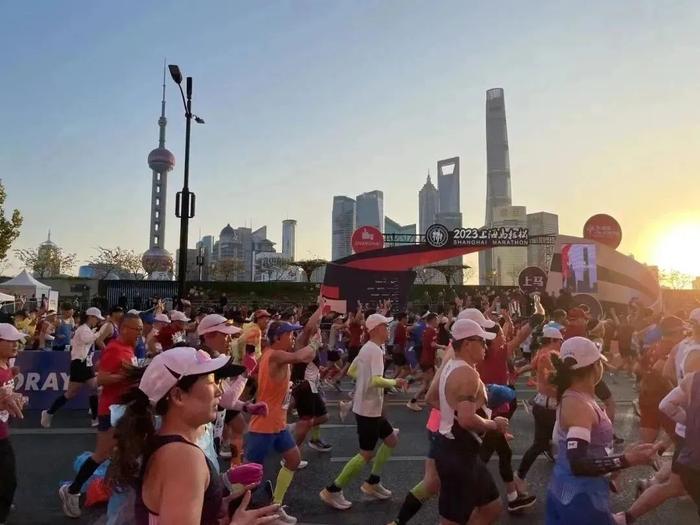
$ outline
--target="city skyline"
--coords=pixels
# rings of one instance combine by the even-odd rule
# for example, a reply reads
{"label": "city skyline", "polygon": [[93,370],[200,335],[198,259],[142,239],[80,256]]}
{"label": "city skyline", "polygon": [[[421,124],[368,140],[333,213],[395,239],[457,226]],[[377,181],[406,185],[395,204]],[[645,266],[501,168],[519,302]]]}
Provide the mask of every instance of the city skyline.
{"label": "city skyline", "polygon": [[[384,191],[387,214],[400,224],[417,222],[415,195],[434,160],[458,155],[461,160],[463,225],[483,225],[486,163],[482,110],[484,91],[498,85],[507,90],[512,184],[518,205],[559,214],[559,231],[579,235],[586,218],[600,212],[616,216],[623,228],[621,251],[666,268],[676,260],[659,249],[667,239],[681,239],[677,231],[696,232],[700,189],[693,181],[700,161],[696,124],[700,110],[692,101],[700,73],[686,67],[700,41],[695,29],[700,18],[699,5],[679,3],[667,8],[593,2],[585,14],[570,6],[506,4],[497,6],[468,6],[456,1],[431,5],[387,1],[378,6],[361,2],[351,5],[294,4],[202,6],[191,18],[136,3],[105,11],[86,2],[69,6],[7,5],[8,30],[0,38],[13,53],[0,57],[0,67],[8,73],[1,91],[8,101],[4,125],[11,131],[0,146],[0,164],[8,194],[6,208],[20,207],[26,219],[15,248],[35,248],[51,227],[56,244],[86,260],[109,232],[111,244],[142,251],[147,247],[151,174],[144,170],[143,156],[154,137],[153,115],[164,56],[194,77],[197,110],[208,122],[193,129],[191,187],[197,194],[197,216],[191,225],[190,246],[195,247],[197,230],[211,232],[220,222],[274,224],[292,215],[298,222],[296,258],[331,257],[330,195],[356,195],[366,187]],[[169,173],[166,248],[174,254],[178,238],[173,198],[182,181],[182,161]],[[172,104],[168,124],[169,150],[182,159],[184,126],[181,108]],[[164,24],[183,38],[153,41],[153,28]],[[429,36],[438,28],[454,37],[439,41]],[[190,34],[192,24],[208,27],[206,34]],[[166,96],[175,102],[179,94],[169,82]],[[70,20],[59,27],[49,22],[59,15]],[[126,31],[131,35],[127,42],[116,37]]]}

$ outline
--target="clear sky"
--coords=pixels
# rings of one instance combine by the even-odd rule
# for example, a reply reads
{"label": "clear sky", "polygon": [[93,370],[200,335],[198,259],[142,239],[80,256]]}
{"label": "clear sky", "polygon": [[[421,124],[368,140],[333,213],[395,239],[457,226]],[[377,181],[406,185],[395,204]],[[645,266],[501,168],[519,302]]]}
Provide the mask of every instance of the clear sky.
{"label": "clear sky", "polygon": [[[461,198],[465,225],[478,226],[483,222],[485,194],[485,90],[496,86],[505,88],[514,204],[559,213],[562,233],[579,234],[587,217],[600,211],[614,215],[624,227],[621,250],[643,260],[700,274],[700,247],[691,258],[680,244],[700,245],[700,67],[700,4],[696,1],[477,2],[396,0],[161,2],[119,1],[3,2],[0,26],[0,95],[3,105],[0,138],[0,175],[9,193],[7,208],[20,207],[26,219],[16,247],[35,247],[51,228],[53,240],[85,261],[98,245],[147,249],[151,174],[145,157],[157,143],[163,57],[195,78],[194,110],[208,122],[193,129],[190,188],[197,193],[197,216],[191,224],[191,244],[201,234],[217,234],[224,225],[267,225],[270,239],[281,244],[281,220],[297,218],[297,257],[330,257],[332,195],[384,190],[386,215],[402,223],[417,222],[417,192],[440,158],[461,157]],[[175,86],[168,80],[168,145],[179,163],[169,177],[166,249],[176,251],[179,225],[172,214],[175,192],[181,188],[184,151],[184,117]],[[670,231],[677,239],[665,256],[659,253],[660,238]]]}

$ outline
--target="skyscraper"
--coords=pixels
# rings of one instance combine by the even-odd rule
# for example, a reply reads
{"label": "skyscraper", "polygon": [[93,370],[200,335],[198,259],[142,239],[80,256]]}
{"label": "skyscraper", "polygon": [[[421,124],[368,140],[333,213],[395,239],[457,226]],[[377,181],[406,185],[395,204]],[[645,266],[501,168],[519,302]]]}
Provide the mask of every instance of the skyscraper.
{"label": "skyscraper", "polygon": [[[438,161],[437,166],[438,178],[439,208],[435,222],[444,225],[448,230],[452,230],[462,227],[462,215],[460,209],[460,172],[459,157],[450,158]],[[446,260],[439,264],[448,265],[463,265],[463,260],[462,256],[458,256]],[[455,284],[462,284],[463,274],[460,271],[454,281]]]}
{"label": "skyscraper", "polygon": [[[527,225],[530,237],[534,236],[551,235],[558,235],[558,215],[545,212],[531,213],[527,215]],[[553,254],[554,244],[532,244],[528,246],[527,251],[528,266],[537,266],[547,271],[551,262],[551,258]]]}
{"label": "skyscraper", "polygon": [[175,156],[165,148],[165,141],[167,120],[165,116],[165,67],[164,65],[161,108],[161,115],[158,121],[159,131],[159,146],[148,154],[148,164],[152,171],[152,188],[149,239],[149,249],[142,255],[142,263],[150,279],[172,279],[173,265],[172,256],[164,247],[166,218],[167,180],[167,173],[173,169],[175,162]]}
{"label": "skyscraper", "polygon": [[356,214],[355,223],[356,227],[367,226],[372,226],[376,228],[380,231],[383,231],[383,222],[384,218],[383,207],[383,191],[375,190],[361,194],[356,197]]}
{"label": "skyscraper", "polygon": [[419,233],[424,234],[428,227],[436,222],[436,217],[439,210],[439,194],[437,189],[432,183],[429,171],[428,173],[427,179],[421,190],[419,192]]}
{"label": "skyscraper", "polygon": [[[493,227],[494,211],[498,206],[512,206],[510,178],[509,151],[504,96],[503,88],[494,88],[486,91],[486,135],[487,157],[487,189],[485,215],[485,227]],[[480,284],[488,284],[493,281],[492,275],[499,270],[494,267],[493,250],[479,251],[479,278]]]}
{"label": "skyscraper", "polygon": [[351,236],[355,229],[356,204],[355,200],[345,196],[334,196],[333,200],[332,217],[332,260],[336,260],[348,256],[352,254],[351,241]]}
{"label": "skyscraper", "polygon": [[295,232],[297,221],[292,219],[287,219],[282,221],[282,254],[290,260],[294,260],[295,256]]}

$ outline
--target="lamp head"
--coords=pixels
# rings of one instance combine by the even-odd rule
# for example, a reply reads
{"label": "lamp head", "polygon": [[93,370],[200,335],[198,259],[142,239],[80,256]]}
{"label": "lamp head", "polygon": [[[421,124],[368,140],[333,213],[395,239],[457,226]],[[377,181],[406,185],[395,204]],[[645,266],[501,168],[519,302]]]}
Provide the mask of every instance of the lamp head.
{"label": "lamp head", "polygon": [[180,84],[181,84],[182,80],[182,75],[180,71],[178,66],[174,64],[169,64],[168,67],[171,76],[175,83]]}

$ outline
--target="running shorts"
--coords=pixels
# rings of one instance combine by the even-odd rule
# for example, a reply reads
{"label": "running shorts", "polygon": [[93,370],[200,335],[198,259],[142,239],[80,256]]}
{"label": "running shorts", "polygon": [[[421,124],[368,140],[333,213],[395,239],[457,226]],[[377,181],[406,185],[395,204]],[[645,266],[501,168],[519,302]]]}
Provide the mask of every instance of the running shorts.
{"label": "running shorts", "polygon": [[341,360],[341,352],[338,350],[329,350],[327,356],[328,362],[335,363]]}
{"label": "running shorts", "polygon": [[253,463],[264,464],[265,459],[272,449],[280,455],[295,447],[296,444],[289,430],[286,429],[280,432],[269,434],[265,433],[247,432],[245,440],[245,458],[247,463]]}
{"label": "running shorts", "polygon": [[89,380],[95,377],[93,367],[87,365],[86,360],[76,359],[72,359],[70,365],[70,381],[77,383],[85,383]]}
{"label": "running shorts", "polygon": [[440,516],[448,520],[460,523],[466,523],[475,508],[482,507],[499,499],[499,491],[487,467],[473,451],[464,450],[464,446],[439,434],[435,446],[434,457],[440,482],[439,509]]}
{"label": "running shorts", "polygon": [[391,356],[393,361],[396,366],[401,367],[406,365],[407,363],[406,357],[402,346],[396,346],[396,344],[392,350]]}
{"label": "running shorts", "polygon": [[355,414],[357,426],[357,430],[360,450],[365,451],[373,451],[378,441],[383,440],[390,436],[394,431],[393,426],[383,417],[368,417]]}
{"label": "running shorts", "polygon": [[302,383],[293,390],[293,394],[295,401],[295,405],[299,418],[303,419],[318,418],[327,414],[326,405],[320,394],[313,392],[307,380]]}

